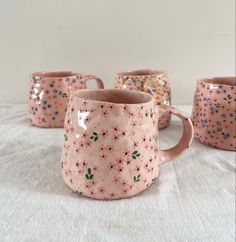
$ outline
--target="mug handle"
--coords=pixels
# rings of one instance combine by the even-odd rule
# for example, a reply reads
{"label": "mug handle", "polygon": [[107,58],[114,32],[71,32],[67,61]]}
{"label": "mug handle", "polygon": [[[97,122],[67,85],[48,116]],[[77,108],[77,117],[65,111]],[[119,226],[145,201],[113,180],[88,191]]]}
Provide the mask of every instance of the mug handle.
{"label": "mug handle", "polygon": [[176,116],[181,119],[183,126],[183,133],[181,138],[177,145],[176,145],[173,147],[166,150],[160,150],[160,164],[167,162],[176,158],[180,155],[187,149],[188,149],[192,141],[194,132],[193,125],[190,119],[180,111],[177,109],[173,107],[163,108],[159,106],[158,107],[160,115],[160,116],[168,110],[170,113]]}
{"label": "mug handle", "polygon": [[82,78],[82,82],[83,80],[85,84],[85,88],[87,88],[86,83],[88,80],[95,80],[97,84],[97,88],[100,89],[104,89],[104,85],[102,80],[96,76],[94,75],[83,75]]}

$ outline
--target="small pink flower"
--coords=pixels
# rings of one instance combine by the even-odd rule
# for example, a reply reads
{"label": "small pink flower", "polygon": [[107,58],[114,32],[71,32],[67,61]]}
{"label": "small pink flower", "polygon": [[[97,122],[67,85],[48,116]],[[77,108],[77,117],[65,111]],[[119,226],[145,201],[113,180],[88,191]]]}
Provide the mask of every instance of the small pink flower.
{"label": "small pink flower", "polygon": [[107,145],[106,148],[108,152],[113,152],[114,150],[113,146],[109,145]]}
{"label": "small pink flower", "polygon": [[121,130],[120,133],[120,135],[124,137],[125,135],[126,137],[127,132],[125,130]]}
{"label": "small pink flower", "polygon": [[149,170],[149,166],[147,162],[144,166],[145,169]]}
{"label": "small pink flower", "polygon": [[95,194],[94,191],[90,191],[90,195],[94,195]]}
{"label": "small pink flower", "polygon": [[88,140],[84,142],[86,148],[87,147],[91,147],[92,143],[91,140]]}
{"label": "small pink flower", "polygon": [[102,187],[100,187],[99,186],[98,191],[103,194],[105,191],[106,190]]}
{"label": "small pink flower", "polygon": [[130,165],[131,163],[131,159],[128,159],[126,162],[127,165]]}
{"label": "small pink flower", "polygon": [[94,173],[95,172],[99,170],[98,166],[94,165],[93,168]]}
{"label": "small pink flower", "polygon": [[115,193],[113,192],[109,194],[111,196],[109,197],[114,197],[115,195]]}
{"label": "small pink flower", "polygon": [[100,154],[100,158],[104,160],[107,158],[107,154],[104,152]]}
{"label": "small pink flower", "polygon": [[129,118],[134,118],[135,117],[135,113],[133,112],[129,112]]}
{"label": "small pink flower", "polygon": [[79,147],[77,148],[82,149],[86,147],[84,146],[86,146],[84,141],[80,141],[79,143]]}
{"label": "small pink flower", "polygon": [[103,143],[99,148],[99,151],[103,153],[104,152],[106,151],[106,147]]}
{"label": "small pink flower", "polygon": [[110,162],[108,166],[109,169],[111,170],[115,169],[115,165],[114,164]]}
{"label": "small pink flower", "polygon": [[127,157],[130,155],[130,150],[126,148],[123,152],[123,154],[126,158]]}
{"label": "small pink flower", "polygon": [[132,121],[131,124],[132,127],[136,127],[137,125],[137,121]]}
{"label": "small pink flower", "polygon": [[87,139],[88,138],[88,134],[85,132],[80,136],[84,139]]}
{"label": "small pink flower", "polygon": [[123,109],[124,111],[128,111],[128,105],[126,104],[124,104]]}
{"label": "small pink flower", "polygon": [[89,163],[84,160],[82,163],[82,167],[85,167],[83,168],[87,167],[88,164]]}
{"label": "small pink flower", "polygon": [[113,141],[118,141],[119,139],[119,135],[118,134],[114,134],[112,138]]}
{"label": "small pink flower", "polygon": [[136,165],[135,170],[137,172],[141,171],[140,170],[140,167]]}
{"label": "small pink flower", "polygon": [[141,139],[142,143],[146,143],[147,142],[147,138],[146,135],[143,135]]}
{"label": "small pink flower", "polygon": [[116,176],[113,178],[113,182],[116,183],[120,181],[120,178]]}
{"label": "small pink flower", "polygon": [[128,190],[129,189],[123,189],[123,193],[126,194],[127,194]]}
{"label": "small pink flower", "polygon": [[120,157],[116,159],[116,163],[120,165],[122,165],[124,163],[124,159],[121,157]]}
{"label": "small pink flower", "polygon": [[102,130],[100,134],[100,135],[102,138],[106,138],[108,135],[108,131],[106,130]]}
{"label": "small pink flower", "polygon": [[149,148],[151,151],[155,148],[154,147],[153,145],[150,145]]}
{"label": "small pink flower", "polygon": [[120,130],[118,126],[117,125],[112,128],[114,132],[118,132]]}
{"label": "small pink flower", "polygon": [[118,166],[117,169],[117,170],[119,173],[123,172],[124,168],[122,166]]}
{"label": "small pink flower", "polygon": [[103,109],[101,113],[103,117],[107,117],[109,113],[110,112],[106,109]]}

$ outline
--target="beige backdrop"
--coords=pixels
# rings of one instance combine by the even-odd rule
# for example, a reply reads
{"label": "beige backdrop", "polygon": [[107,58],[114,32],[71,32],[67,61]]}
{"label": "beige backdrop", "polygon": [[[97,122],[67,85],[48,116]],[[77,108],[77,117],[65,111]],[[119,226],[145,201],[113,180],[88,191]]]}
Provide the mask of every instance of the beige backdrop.
{"label": "beige backdrop", "polygon": [[188,104],[192,103],[196,79],[203,76],[235,75],[235,0],[118,0],[69,0],[0,0],[0,102],[8,102],[21,103],[26,101],[27,95],[28,74],[33,71],[44,70],[73,70],[97,75],[103,78],[107,87],[113,87],[114,75],[117,71],[128,69],[147,68],[159,68],[168,70],[172,81],[173,104]]}

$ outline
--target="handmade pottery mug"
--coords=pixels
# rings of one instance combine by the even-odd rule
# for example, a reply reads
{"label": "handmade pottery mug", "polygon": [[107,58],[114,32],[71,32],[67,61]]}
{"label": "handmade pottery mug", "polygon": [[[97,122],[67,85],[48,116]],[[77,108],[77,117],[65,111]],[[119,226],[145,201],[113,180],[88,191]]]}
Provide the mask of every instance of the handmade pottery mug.
{"label": "handmade pottery mug", "polygon": [[62,172],[65,183],[74,191],[89,197],[97,199],[115,199],[129,197],[139,193],[149,187],[158,175],[161,164],[177,157],[188,148],[192,140],[193,132],[193,128],[190,119],[173,107],[168,108],[168,112],[178,116],[182,121],[184,127],[182,137],[177,145],[167,150],[160,150],[159,145],[158,119],[163,110],[155,104],[155,100],[153,96],[147,93],[137,91],[113,89],[104,90],[78,90],[71,95],[65,120],[64,133],[65,139],[62,156]]}
{"label": "handmade pottery mug", "polygon": [[207,145],[222,149],[229,150],[236,150],[235,123],[236,125],[236,108],[235,104],[236,100],[236,81],[235,77],[216,77],[214,78],[209,78],[201,79],[197,81],[197,85],[195,93],[193,109],[191,118],[193,122],[194,128],[194,136],[196,140]]}
{"label": "handmade pottery mug", "polygon": [[92,79],[96,80],[98,88],[104,88],[103,81],[95,76],[89,75],[84,76],[78,73],[76,73],[69,71],[64,72],[35,72],[30,75],[29,92],[28,106],[29,114],[31,121],[34,125],[39,127],[60,128],[64,126],[64,120],[67,108],[70,93],[77,89],[82,89],[86,88],[86,81]]}
{"label": "handmade pottery mug", "polygon": [[[153,95],[156,101],[156,104],[161,105],[166,105],[171,106],[171,94],[170,81],[167,72],[162,70],[156,70],[144,69],[142,70],[129,71],[119,72],[116,76],[115,88],[123,89],[127,89],[147,92]],[[171,116],[169,112],[164,112],[159,119],[159,123],[158,125],[159,129],[166,128],[170,122]]]}

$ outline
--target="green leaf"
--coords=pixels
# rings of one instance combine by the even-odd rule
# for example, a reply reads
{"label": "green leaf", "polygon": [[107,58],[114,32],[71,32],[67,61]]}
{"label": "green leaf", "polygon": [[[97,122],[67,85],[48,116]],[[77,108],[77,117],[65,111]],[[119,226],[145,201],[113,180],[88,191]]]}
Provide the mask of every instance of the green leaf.
{"label": "green leaf", "polygon": [[99,135],[95,132],[93,132],[93,135],[97,136]]}
{"label": "green leaf", "polygon": [[135,151],[131,154],[137,154],[138,152],[139,151]]}
{"label": "green leaf", "polygon": [[136,180],[136,176],[135,175],[133,179],[134,179],[135,182]]}
{"label": "green leaf", "polygon": [[91,174],[91,168],[88,168],[88,174]]}
{"label": "green leaf", "polygon": [[97,141],[98,139],[97,135],[94,139],[94,141]]}
{"label": "green leaf", "polygon": [[91,174],[90,177],[91,180],[93,178],[93,174]]}
{"label": "green leaf", "polygon": [[136,177],[139,178],[140,178],[140,174]]}
{"label": "green leaf", "polygon": [[89,181],[90,178],[88,174],[85,175],[86,179],[88,179]]}
{"label": "green leaf", "polygon": [[90,139],[93,139],[93,136],[91,136]]}
{"label": "green leaf", "polygon": [[136,156],[140,156],[139,152]]}
{"label": "green leaf", "polygon": [[136,159],[136,156],[132,155],[132,158],[135,159]]}

